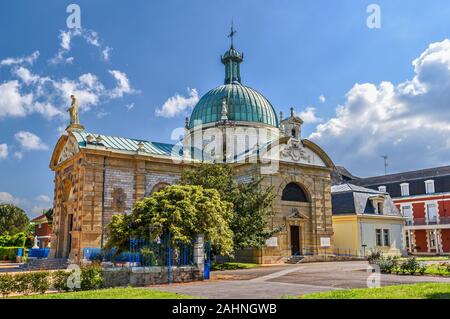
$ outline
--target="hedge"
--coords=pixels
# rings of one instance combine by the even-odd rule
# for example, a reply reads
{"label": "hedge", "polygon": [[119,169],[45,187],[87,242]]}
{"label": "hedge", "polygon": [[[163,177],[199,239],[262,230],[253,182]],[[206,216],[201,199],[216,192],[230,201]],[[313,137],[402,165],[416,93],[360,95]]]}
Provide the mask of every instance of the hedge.
{"label": "hedge", "polygon": [[26,250],[22,247],[0,247],[0,260],[4,260],[15,261],[18,254],[18,250],[21,248],[24,252]]}
{"label": "hedge", "polygon": [[6,235],[0,236],[0,247],[24,247],[27,239],[27,235],[26,234],[22,232],[23,233],[18,233],[12,236]]}
{"label": "hedge", "polygon": [[[60,292],[75,290],[91,290],[103,288],[103,276],[102,267],[96,263],[91,265],[83,266],[80,268],[81,272],[78,277],[75,270],[69,271],[64,271],[62,270],[54,272],[42,271],[36,271],[25,273],[12,273],[0,274],[0,293],[4,298],[13,293],[22,294],[38,293],[41,294],[52,288]],[[67,283],[76,283],[78,279],[80,284],[78,287],[72,288]]]}

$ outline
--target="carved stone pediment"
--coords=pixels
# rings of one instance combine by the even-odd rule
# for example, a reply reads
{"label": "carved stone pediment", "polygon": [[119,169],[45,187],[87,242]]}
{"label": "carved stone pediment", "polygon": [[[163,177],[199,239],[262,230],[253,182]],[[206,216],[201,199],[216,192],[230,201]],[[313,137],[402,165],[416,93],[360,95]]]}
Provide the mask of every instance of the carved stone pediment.
{"label": "carved stone pediment", "polygon": [[282,159],[286,159],[295,161],[296,162],[304,161],[307,163],[312,163],[312,159],[310,154],[308,154],[305,148],[300,140],[292,139],[290,139],[280,153]]}
{"label": "carved stone pediment", "polygon": [[59,164],[63,162],[72,157],[79,152],[79,150],[78,143],[73,138],[69,138],[64,146],[58,159],[57,164]]}
{"label": "carved stone pediment", "polygon": [[286,217],[287,220],[304,220],[308,219],[308,216],[300,212],[297,208],[293,208],[291,214],[287,216]]}

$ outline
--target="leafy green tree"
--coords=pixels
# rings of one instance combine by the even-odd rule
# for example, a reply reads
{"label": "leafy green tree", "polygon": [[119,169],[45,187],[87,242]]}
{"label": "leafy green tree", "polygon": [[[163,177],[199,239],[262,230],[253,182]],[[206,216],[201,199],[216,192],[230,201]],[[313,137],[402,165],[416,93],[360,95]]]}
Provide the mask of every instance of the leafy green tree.
{"label": "leafy green tree", "polygon": [[44,210],[44,215],[46,216],[49,226],[51,226],[53,222],[53,208],[51,208],[49,209],[45,211]]}
{"label": "leafy green tree", "polygon": [[106,248],[118,248],[125,251],[128,247],[130,237],[149,239],[151,233],[152,240],[158,236],[163,237],[170,233],[172,241],[189,243],[191,239],[200,234],[205,234],[205,240],[210,242],[221,254],[228,255],[233,251],[233,234],[229,227],[229,223],[233,217],[232,204],[222,200],[218,191],[214,189],[206,189],[200,186],[182,185],[171,185],[148,197],[136,202],[130,215],[116,215],[107,228],[108,239]]}
{"label": "leafy green tree", "polygon": [[267,239],[280,230],[279,228],[269,229],[268,225],[268,221],[271,214],[270,207],[274,197],[272,188],[264,189],[261,186],[261,180],[254,180],[249,183],[244,183],[238,184],[234,177],[230,166],[222,164],[208,164],[202,163],[192,169],[184,170],[179,184],[188,185],[199,185],[209,189],[216,189],[220,194],[223,199],[233,204],[234,216],[230,224],[230,227],[234,234],[233,238],[234,246],[237,249],[248,247],[258,248],[264,245]]}
{"label": "leafy green tree", "polygon": [[20,232],[26,232],[29,223],[29,219],[24,211],[20,208],[10,204],[0,204],[0,235],[14,235]]}

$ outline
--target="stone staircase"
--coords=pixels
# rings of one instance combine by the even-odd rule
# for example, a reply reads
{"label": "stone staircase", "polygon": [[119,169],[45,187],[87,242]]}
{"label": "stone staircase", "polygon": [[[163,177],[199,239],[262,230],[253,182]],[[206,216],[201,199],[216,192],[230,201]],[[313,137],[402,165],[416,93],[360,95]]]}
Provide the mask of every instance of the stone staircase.
{"label": "stone staircase", "polygon": [[290,257],[289,257],[286,262],[286,263],[291,264],[297,264],[301,262],[304,257],[305,256],[298,255],[294,255]]}
{"label": "stone staircase", "polygon": [[41,259],[33,258],[29,258],[27,262],[20,265],[20,269],[25,271],[30,270],[47,270],[62,269],[66,269],[69,264],[68,260],[67,259],[59,258],[53,258],[49,259],[45,258]]}

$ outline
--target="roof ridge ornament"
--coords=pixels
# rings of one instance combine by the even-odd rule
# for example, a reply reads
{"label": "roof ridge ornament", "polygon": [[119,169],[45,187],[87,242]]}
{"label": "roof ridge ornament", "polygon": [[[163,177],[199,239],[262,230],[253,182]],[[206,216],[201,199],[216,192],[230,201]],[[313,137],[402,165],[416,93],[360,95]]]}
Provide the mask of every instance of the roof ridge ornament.
{"label": "roof ridge ornament", "polygon": [[221,116],[221,120],[225,120],[224,121],[228,120],[228,114],[227,99],[224,98],[222,102],[222,109]]}

